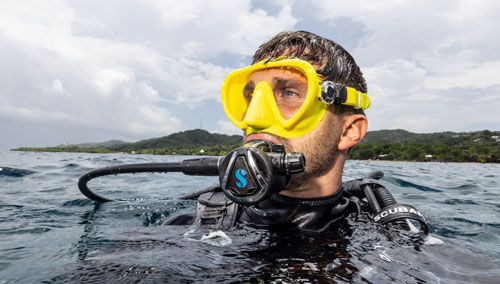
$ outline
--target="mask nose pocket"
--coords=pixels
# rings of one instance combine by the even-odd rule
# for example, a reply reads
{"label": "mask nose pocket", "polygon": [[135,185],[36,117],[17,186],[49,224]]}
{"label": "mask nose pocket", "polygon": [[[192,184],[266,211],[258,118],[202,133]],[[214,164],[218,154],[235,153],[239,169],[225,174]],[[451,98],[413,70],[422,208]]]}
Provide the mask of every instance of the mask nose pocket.
{"label": "mask nose pocket", "polygon": [[273,123],[277,120],[271,106],[276,105],[274,101],[274,97],[272,89],[270,85],[267,81],[262,81],[257,84],[254,90],[253,95],[243,120],[244,123],[252,128],[261,129],[267,128],[273,125]]}

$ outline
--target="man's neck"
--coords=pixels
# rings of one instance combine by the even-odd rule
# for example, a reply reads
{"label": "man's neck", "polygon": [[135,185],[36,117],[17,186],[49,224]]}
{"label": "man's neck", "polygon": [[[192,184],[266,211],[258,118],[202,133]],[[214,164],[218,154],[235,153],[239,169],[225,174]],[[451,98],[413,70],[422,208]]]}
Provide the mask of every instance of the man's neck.
{"label": "man's neck", "polygon": [[280,192],[280,194],[291,197],[300,198],[313,198],[329,196],[335,193],[340,187],[344,163],[345,159],[335,159],[333,166],[323,175],[319,177],[306,177],[299,175],[293,177],[291,183],[287,189]]}

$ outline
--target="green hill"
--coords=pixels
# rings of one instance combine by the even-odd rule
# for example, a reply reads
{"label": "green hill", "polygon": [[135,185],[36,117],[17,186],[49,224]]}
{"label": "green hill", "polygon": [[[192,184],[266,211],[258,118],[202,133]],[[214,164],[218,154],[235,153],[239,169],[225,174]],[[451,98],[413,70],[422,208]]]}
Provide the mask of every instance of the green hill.
{"label": "green hill", "polygon": [[148,153],[169,154],[173,153],[180,154],[197,154],[203,149],[203,154],[212,154],[217,155],[221,152],[229,150],[241,145],[242,141],[242,136],[236,135],[212,134],[205,130],[197,129],[172,134],[164,137],[144,140],[133,143],[126,144],[109,147],[111,151]]}
{"label": "green hill", "polygon": [[201,154],[208,155],[222,155],[242,144],[242,136],[236,135],[212,134],[205,130],[197,129],[187,131],[176,133],[163,137],[143,140],[133,143],[129,143],[118,140],[114,140],[106,142],[98,143],[66,144],[54,147],[34,148],[23,147],[11,150],[26,151],[68,152],[112,153],[110,152],[124,152],[142,154],[166,154],[189,155],[197,155]]}
{"label": "green hill", "polygon": [[235,135],[231,136],[220,134],[212,134],[207,131],[199,129],[191,130],[177,133],[167,136],[159,138],[156,138],[139,141],[135,143],[131,143],[110,147],[110,149],[121,151],[139,150],[159,148],[185,148],[190,149],[205,146],[228,145],[232,145],[241,144],[242,140],[242,136]]}
{"label": "green hill", "polygon": [[413,137],[418,134],[413,133],[405,130],[399,129],[394,130],[384,130],[372,131],[368,131],[365,137],[361,143],[366,143],[383,142],[381,141],[399,143],[407,141]]}

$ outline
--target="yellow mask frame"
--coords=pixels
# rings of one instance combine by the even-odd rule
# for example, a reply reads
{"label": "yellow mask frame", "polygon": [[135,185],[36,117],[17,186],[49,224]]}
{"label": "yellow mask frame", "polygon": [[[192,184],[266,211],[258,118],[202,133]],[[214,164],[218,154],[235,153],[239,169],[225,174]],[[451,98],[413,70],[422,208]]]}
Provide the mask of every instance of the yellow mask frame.
{"label": "yellow mask frame", "polygon": [[[365,110],[370,106],[370,100],[366,93],[362,93],[353,88],[335,84],[330,81],[322,82],[315,69],[309,62],[299,59],[280,59],[273,61],[262,61],[245,68],[235,70],[226,77],[222,86],[221,94],[224,111],[233,124],[244,131],[247,136],[253,133],[268,133],[287,138],[294,138],[302,136],[312,131],[318,125],[325,115],[328,105],[332,103],[346,105]],[[306,77],[308,85],[306,97],[299,109],[288,119],[284,118],[275,100],[271,85],[266,81],[258,82],[255,87],[251,101],[248,107],[243,91],[250,77],[254,72],[272,68],[292,68],[300,72]]]}

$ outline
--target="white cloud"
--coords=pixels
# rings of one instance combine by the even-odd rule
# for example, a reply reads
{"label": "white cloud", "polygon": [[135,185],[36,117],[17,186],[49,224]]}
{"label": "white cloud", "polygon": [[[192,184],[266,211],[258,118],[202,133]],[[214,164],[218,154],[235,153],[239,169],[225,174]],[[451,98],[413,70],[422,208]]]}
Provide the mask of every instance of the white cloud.
{"label": "white cloud", "polygon": [[182,118],[174,117],[169,108],[181,103],[195,109],[207,99],[220,99],[220,86],[224,78],[232,69],[231,62],[221,65],[206,62],[206,58],[225,52],[248,55],[257,45],[280,30],[292,28],[296,21],[291,14],[290,4],[285,4],[277,15],[268,15],[265,11],[252,9],[250,1],[183,1],[128,1],[90,1],[70,3],[65,1],[1,1],[0,7],[0,76],[0,93],[2,104],[0,116],[14,121],[38,123],[47,122],[76,127],[94,128],[127,137],[143,138],[162,135],[183,129]]}
{"label": "white cloud", "polygon": [[447,73],[442,73],[428,78],[425,82],[425,86],[429,88],[437,88],[444,89],[442,88],[463,87],[473,86],[482,87],[488,87],[496,85],[500,83],[500,78],[496,75],[500,69],[500,61],[490,61],[492,62],[474,63],[470,63],[466,64],[458,62],[456,63],[467,65],[465,66],[461,66],[455,70],[451,70]]}
{"label": "white cloud", "polygon": [[470,125],[500,125],[500,117],[493,117],[484,110],[500,106],[500,97],[497,91],[500,84],[500,77],[495,75],[500,66],[500,35],[498,31],[500,24],[500,3],[495,1],[403,1],[389,0],[381,2],[359,1],[351,1],[341,4],[325,0],[316,0],[315,4],[320,7],[318,16],[322,21],[334,23],[334,19],[346,17],[365,26],[366,34],[361,35],[360,44],[351,52],[364,72],[368,83],[369,93],[373,101],[372,108],[367,111],[370,118],[370,129],[391,128],[400,128],[423,132],[470,129]]}
{"label": "white cloud", "polygon": [[[316,4],[322,8],[319,16],[325,21],[343,16],[350,17],[363,24],[368,32],[356,49],[352,51],[358,61],[364,65],[371,66],[402,58],[415,62],[426,70],[433,76],[437,74],[441,75],[461,73],[467,71],[473,76],[468,68],[500,59],[497,51],[500,46],[500,37],[496,30],[500,25],[500,18],[496,16],[500,11],[500,3],[493,1],[421,1],[417,2],[396,0],[380,2],[351,1],[342,5],[330,1],[316,0]],[[478,67],[478,72],[484,74]]]}
{"label": "white cloud", "polygon": [[51,84],[49,88],[55,94],[59,95],[63,95],[64,93],[64,86],[60,79],[55,79]]}
{"label": "white cloud", "polygon": [[218,133],[230,135],[243,135],[243,131],[237,127],[229,121],[225,120],[221,120],[217,121],[217,127],[215,130],[209,131],[213,133]]}
{"label": "white cloud", "polygon": [[[131,79],[130,76],[123,72],[117,70],[111,69],[101,70],[97,72],[95,79],[95,84],[98,89],[103,96],[107,96],[117,88],[126,84]],[[124,93],[128,94],[127,92]]]}
{"label": "white cloud", "polygon": [[[164,39],[170,39],[170,44],[174,44],[177,49],[183,45],[178,43],[186,43],[196,39],[197,44],[202,43],[203,48],[195,55],[198,59],[216,52],[228,52],[249,55],[254,53],[256,47],[280,31],[292,29],[297,20],[291,13],[292,2],[280,1],[280,9],[277,15],[270,15],[263,9],[252,9],[252,4],[250,0],[235,1],[231,0],[209,1],[200,0],[194,1],[152,1],[148,2],[161,13],[161,18],[164,24]],[[179,33],[180,29],[184,32]]]}
{"label": "white cloud", "polygon": [[[370,67],[362,68],[366,80],[370,83],[369,88],[373,87],[375,85],[382,87],[385,89],[396,90],[405,90],[405,94],[414,89],[417,89],[421,87],[426,74],[426,70],[419,66],[413,61],[402,59],[389,60],[379,64]],[[389,93],[386,92],[379,94],[385,98]],[[398,92],[396,96],[401,97],[402,94]]]}

